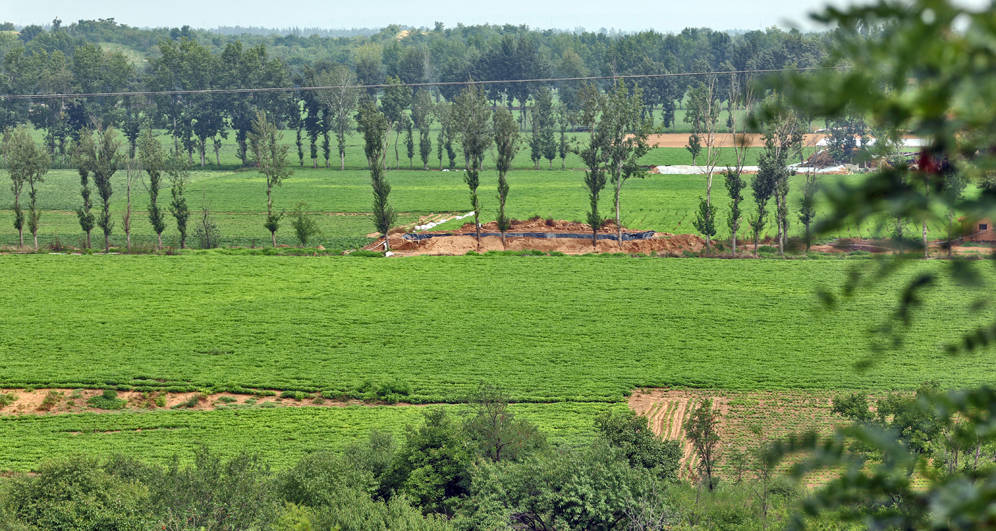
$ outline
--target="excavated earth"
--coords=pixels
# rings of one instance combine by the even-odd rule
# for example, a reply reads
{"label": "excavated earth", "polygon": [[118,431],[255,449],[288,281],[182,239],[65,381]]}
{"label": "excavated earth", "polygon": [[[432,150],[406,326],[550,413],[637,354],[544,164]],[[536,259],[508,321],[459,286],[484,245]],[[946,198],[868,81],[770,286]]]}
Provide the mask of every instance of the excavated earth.
{"label": "excavated earth", "polygon": [[[612,253],[671,255],[679,256],[686,252],[699,253],[705,246],[705,241],[696,235],[682,234],[656,233],[650,239],[623,241],[621,246],[617,240],[599,239],[593,247],[591,238],[506,237],[504,246],[499,236],[484,236],[478,243],[473,223],[467,223],[455,231],[427,231],[419,234],[452,234],[418,241],[403,239],[403,231],[392,232],[389,236],[391,252],[401,256],[424,255],[462,255],[471,251],[480,252],[510,250],[534,250],[546,252],[560,252],[565,254]],[[508,233],[536,233],[592,235],[590,225],[571,221],[534,218],[527,220],[513,220]],[[617,235],[617,229],[612,221],[599,228],[598,235]],[[481,233],[499,233],[497,222],[482,224]],[[382,237],[364,248],[368,250],[382,250],[384,242]],[[635,232],[624,228],[623,234]]]}

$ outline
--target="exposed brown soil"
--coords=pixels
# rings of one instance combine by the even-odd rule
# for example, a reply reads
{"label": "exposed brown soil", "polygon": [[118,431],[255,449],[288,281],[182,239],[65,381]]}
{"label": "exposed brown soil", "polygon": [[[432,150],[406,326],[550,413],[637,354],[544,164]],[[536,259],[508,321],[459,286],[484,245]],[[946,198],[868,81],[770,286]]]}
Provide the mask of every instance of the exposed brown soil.
{"label": "exposed brown soil", "polygon": [[[509,250],[536,250],[546,252],[559,252],[572,255],[592,253],[612,253],[621,252],[631,254],[681,255],[685,251],[697,253],[705,247],[705,242],[699,236],[686,234],[655,233],[653,238],[643,240],[623,241],[621,247],[616,240],[598,240],[595,247],[588,238],[506,237],[506,245],[502,245],[501,238],[497,236],[482,237],[479,243],[475,237],[474,223],[467,223],[455,231],[431,231],[426,234],[439,234],[446,232],[457,235],[413,241],[405,240],[400,232],[389,235],[391,251],[400,256],[425,255],[461,255],[471,251],[479,252]],[[588,236],[592,233],[589,225],[571,221],[535,218],[527,220],[513,220],[509,232],[569,233]],[[598,234],[615,234],[617,230],[614,222],[608,222],[598,230]],[[490,222],[482,225],[481,232],[498,232],[497,222]],[[383,238],[364,247],[368,250],[383,250]],[[624,228],[623,233],[632,232]]]}
{"label": "exposed brown soil", "polygon": [[[720,462],[717,471],[721,477],[736,478],[739,473],[748,478],[749,471],[736,470],[730,458],[733,450],[748,451],[755,449],[765,440],[772,440],[788,434],[814,430],[827,434],[845,421],[831,413],[832,394],[827,392],[785,391],[740,392],[657,388],[635,390],[628,399],[629,407],[638,414],[647,416],[652,431],[666,439],[682,441],[683,455],[679,474],[684,478],[693,478],[696,474],[697,458],[690,442],[686,439],[683,424],[703,399],[713,399],[713,410],[720,413],[719,431],[720,441],[719,448]],[[818,485],[833,475],[825,472],[806,479],[808,485]],[[760,435],[754,433],[752,426],[758,426]]]}
{"label": "exposed brown soil", "polygon": [[[209,410],[240,405],[260,405],[270,403],[283,407],[340,407],[358,405],[376,405],[356,400],[329,400],[312,393],[298,400],[291,398],[282,398],[278,395],[265,395],[221,392],[208,394],[193,392],[160,392],[118,391],[117,398],[127,401],[124,410],[184,409],[189,410]],[[15,395],[16,401],[0,409],[0,416],[69,414],[67,413],[109,413],[122,410],[106,410],[89,406],[88,400],[103,393],[100,389],[59,389],[1,389],[2,393]],[[51,399],[46,404],[46,398],[52,395]],[[398,403],[399,407],[410,404]]]}

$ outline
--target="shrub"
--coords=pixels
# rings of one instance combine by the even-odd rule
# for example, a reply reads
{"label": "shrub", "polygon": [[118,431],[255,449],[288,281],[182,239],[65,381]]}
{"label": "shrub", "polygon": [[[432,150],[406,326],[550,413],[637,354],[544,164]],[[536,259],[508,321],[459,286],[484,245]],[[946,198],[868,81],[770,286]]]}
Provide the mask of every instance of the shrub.
{"label": "shrub", "polygon": [[304,247],[320,233],[318,226],[313,217],[306,215],[304,211],[305,203],[298,203],[292,222],[292,227],[294,228],[295,234],[301,246]]}
{"label": "shrub", "polygon": [[4,408],[17,400],[17,395],[10,393],[0,393],[0,409]]}
{"label": "shrub", "polygon": [[37,409],[40,411],[49,411],[56,407],[60,401],[64,398],[64,394],[61,392],[52,390],[48,392],[42,402]]}
{"label": "shrub", "polygon": [[211,218],[209,209],[205,205],[202,209],[201,219],[195,230],[194,236],[198,243],[200,249],[212,249],[220,246],[221,235],[219,229]]}
{"label": "shrub", "polygon": [[119,398],[116,390],[110,389],[104,389],[101,395],[95,396],[87,400],[87,404],[92,407],[98,409],[113,410],[122,409],[126,406],[126,401]]}

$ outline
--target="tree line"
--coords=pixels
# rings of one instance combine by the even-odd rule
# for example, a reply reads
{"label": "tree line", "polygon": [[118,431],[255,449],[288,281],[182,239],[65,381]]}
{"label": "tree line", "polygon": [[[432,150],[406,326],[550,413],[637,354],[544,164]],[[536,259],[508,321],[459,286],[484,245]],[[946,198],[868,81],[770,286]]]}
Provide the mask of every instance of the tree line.
{"label": "tree line", "polygon": [[[828,35],[772,30],[735,35],[694,28],[675,34],[644,33],[612,36],[592,33],[540,32],[517,26],[479,26],[409,30],[391,26],[374,35],[348,38],[310,38],[246,35],[233,38],[187,28],[142,30],[102,20],[78,22],[65,27],[57,20],[47,29],[29,25],[17,33],[0,31],[0,93],[17,94],[257,88],[421,83],[619,75],[698,71],[722,71],[815,66],[823,59]],[[242,164],[246,164],[246,138],[256,111],[264,111],[280,125],[296,131],[299,162],[330,165],[330,137],[338,137],[340,161],[343,165],[342,133],[349,128],[353,90],[314,92],[163,96],[151,98],[127,96],[84,99],[71,97],[49,100],[0,100],[0,128],[29,122],[45,132],[49,153],[66,156],[66,143],[84,129],[113,126],[124,132],[132,150],[143,124],[169,131],[176,143],[203,166],[213,150],[217,163],[220,146],[232,135]],[[518,109],[520,130],[534,132],[533,160],[556,158],[555,131],[579,127],[581,84],[564,82],[551,86],[538,83],[498,83],[485,88],[488,101]],[[426,167],[432,141],[428,132],[431,123],[441,126],[438,150],[452,150],[444,109],[431,110],[430,102],[454,101],[461,87],[445,86],[416,95],[398,89],[368,90],[369,95],[389,102],[387,114],[397,135],[405,134],[409,161],[418,152]],[[693,84],[688,77],[637,79],[642,94],[641,111],[651,117],[652,125],[673,126],[676,110]],[[129,54],[106,43],[132,47]],[[307,60],[297,58],[289,49],[298,50]]]}

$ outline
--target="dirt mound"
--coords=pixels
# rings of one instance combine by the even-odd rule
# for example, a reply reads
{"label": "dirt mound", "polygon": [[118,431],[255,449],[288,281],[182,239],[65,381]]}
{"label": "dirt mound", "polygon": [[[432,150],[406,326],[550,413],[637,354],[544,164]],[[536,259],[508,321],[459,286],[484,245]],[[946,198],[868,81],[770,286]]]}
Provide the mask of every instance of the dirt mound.
{"label": "dirt mound", "polygon": [[[615,240],[598,240],[594,249],[590,239],[574,238],[557,238],[511,237],[506,238],[506,246],[502,245],[500,238],[496,236],[482,237],[479,245],[472,233],[452,236],[426,239],[416,242],[392,236],[390,242],[392,252],[398,255],[463,255],[470,251],[480,252],[510,250],[536,250],[546,252],[558,252],[575,255],[593,253],[614,253],[672,255],[681,255],[684,251],[699,252],[705,247],[705,241],[695,235],[658,233],[653,238],[641,240],[624,241],[621,247]],[[383,249],[383,239],[367,246],[368,251]]]}
{"label": "dirt mound", "polygon": [[[660,134],[649,135],[648,143],[651,147],[668,148],[683,148],[688,144],[689,134],[683,133],[666,133]],[[728,133],[716,133],[716,146],[721,147],[734,147],[734,142],[733,135]],[[749,147],[764,147],[763,137],[757,134],[751,134],[743,136]],[[803,141],[804,146],[814,146],[826,136],[822,134],[805,134]]]}
{"label": "dirt mound", "polygon": [[[511,220],[511,226],[508,232],[546,232],[591,234],[591,226],[584,223],[548,218],[545,219],[537,216],[526,220]],[[598,233],[617,233],[615,221],[607,221],[598,231]],[[499,232],[497,222],[493,221],[481,225],[481,232]],[[471,234],[475,233],[474,222],[464,224],[454,232]]]}

